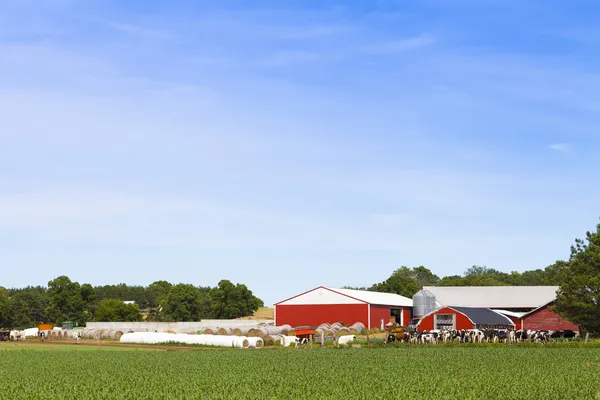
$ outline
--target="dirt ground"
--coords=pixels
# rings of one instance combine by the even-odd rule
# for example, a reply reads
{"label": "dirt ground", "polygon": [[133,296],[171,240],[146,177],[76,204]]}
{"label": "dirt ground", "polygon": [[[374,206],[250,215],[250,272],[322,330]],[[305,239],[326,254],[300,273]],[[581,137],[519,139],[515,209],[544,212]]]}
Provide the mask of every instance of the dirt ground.
{"label": "dirt ground", "polygon": [[274,308],[265,307],[261,307],[255,312],[253,316],[247,317],[238,318],[238,320],[273,320],[274,318]]}

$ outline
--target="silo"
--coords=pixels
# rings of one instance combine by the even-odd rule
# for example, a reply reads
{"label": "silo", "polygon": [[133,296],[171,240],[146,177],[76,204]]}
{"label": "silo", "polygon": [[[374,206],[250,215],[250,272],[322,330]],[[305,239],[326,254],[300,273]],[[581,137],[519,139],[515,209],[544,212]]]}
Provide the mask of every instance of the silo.
{"label": "silo", "polygon": [[413,296],[413,319],[419,319],[429,313],[434,311],[436,307],[436,300],[435,295],[431,292],[427,290],[421,290]]}

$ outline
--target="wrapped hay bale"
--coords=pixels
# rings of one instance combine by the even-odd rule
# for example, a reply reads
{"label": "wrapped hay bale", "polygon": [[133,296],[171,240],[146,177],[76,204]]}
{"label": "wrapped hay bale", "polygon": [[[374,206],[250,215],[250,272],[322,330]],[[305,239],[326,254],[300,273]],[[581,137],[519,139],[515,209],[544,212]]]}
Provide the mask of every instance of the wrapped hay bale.
{"label": "wrapped hay bale", "polygon": [[227,328],[219,328],[217,332],[217,335],[226,336],[232,335],[231,329]]}
{"label": "wrapped hay bale", "polygon": [[365,325],[361,322],[355,322],[350,328],[351,331],[355,331],[358,334],[362,334],[366,329]]}
{"label": "wrapped hay bale", "polygon": [[211,327],[204,329],[204,334],[211,335],[215,335],[217,333],[218,329],[218,328]]}
{"label": "wrapped hay bale", "polygon": [[265,327],[261,327],[254,330],[254,336],[252,337],[257,337],[264,338],[264,337],[269,335],[269,331]]}
{"label": "wrapped hay bale", "polygon": [[123,331],[117,330],[112,330],[109,335],[109,338],[115,340],[120,340],[120,339],[123,335],[124,334]]}
{"label": "wrapped hay bale", "polygon": [[252,338],[247,338],[249,348],[260,348],[264,347],[264,342],[262,338],[258,337],[250,337]]}
{"label": "wrapped hay bale", "polygon": [[282,339],[285,335],[279,334],[281,335],[270,335],[263,338],[265,345],[272,345],[281,344],[282,340]]}
{"label": "wrapped hay bale", "polygon": [[277,335],[270,335],[263,338],[263,340],[265,345],[274,345],[276,342]]}
{"label": "wrapped hay bale", "polygon": [[96,339],[97,340],[101,339],[103,334],[104,334],[105,329],[99,329],[95,331],[92,337],[92,339]]}
{"label": "wrapped hay bale", "polygon": [[286,335],[288,335],[292,329],[293,328],[289,325],[286,324],[279,327],[281,330],[281,334]]}
{"label": "wrapped hay bale", "polygon": [[339,329],[338,329],[336,333],[336,336],[344,336],[351,335],[351,332],[349,328],[343,327]]}

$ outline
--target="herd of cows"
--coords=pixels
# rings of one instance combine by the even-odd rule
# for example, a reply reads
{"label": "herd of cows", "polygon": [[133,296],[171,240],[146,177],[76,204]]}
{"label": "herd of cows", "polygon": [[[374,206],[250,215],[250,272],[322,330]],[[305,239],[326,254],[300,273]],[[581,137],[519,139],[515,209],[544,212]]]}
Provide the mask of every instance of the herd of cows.
{"label": "herd of cows", "polygon": [[419,332],[406,332],[399,334],[391,334],[387,336],[386,343],[397,341],[405,342],[415,344],[428,344],[449,343],[453,342],[460,343],[508,343],[531,342],[544,343],[554,340],[567,340],[577,338],[580,333],[569,330],[549,331],[527,330],[491,329],[472,329],[468,330],[435,330]]}

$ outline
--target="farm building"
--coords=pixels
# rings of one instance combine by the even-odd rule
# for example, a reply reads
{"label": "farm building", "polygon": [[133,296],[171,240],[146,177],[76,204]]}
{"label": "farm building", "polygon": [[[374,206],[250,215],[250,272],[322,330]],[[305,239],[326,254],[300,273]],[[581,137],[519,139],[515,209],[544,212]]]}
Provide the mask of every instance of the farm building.
{"label": "farm building", "polygon": [[317,326],[323,323],[339,322],[348,325],[361,321],[367,328],[381,328],[382,322],[387,325],[392,319],[403,325],[409,323],[411,318],[411,310],[413,303],[411,299],[395,294],[346,289],[336,289],[321,286],[287,299],[275,304],[275,321],[277,326],[287,324],[293,326]]}
{"label": "farm building", "polygon": [[432,312],[422,317],[418,322],[416,327],[418,331],[445,330],[480,329],[486,329],[490,328],[499,329],[514,329],[515,325],[509,318],[503,315],[486,308],[478,308],[453,306],[451,307],[443,307]]}
{"label": "farm building", "polygon": [[527,313],[523,312],[516,312],[505,310],[497,309],[492,310],[503,315],[510,319],[515,325],[515,329],[520,330],[522,326],[521,318]]}
{"label": "farm building", "polygon": [[541,306],[525,314],[521,318],[521,328],[528,330],[571,330],[576,332],[579,331],[579,326],[567,320],[550,310],[553,302],[548,302],[550,303]]}
{"label": "farm building", "polygon": [[514,312],[529,312],[556,299],[556,292],[559,286],[506,286],[450,287],[426,286],[422,289],[434,295],[437,307],[448,306],[471,307],[497,309]]}

